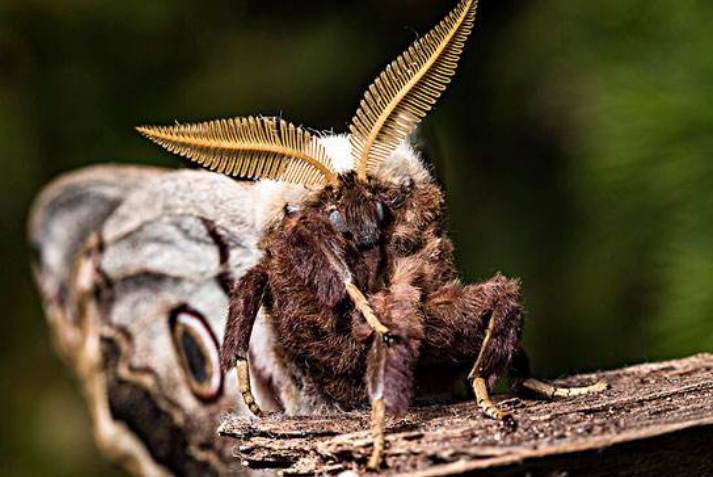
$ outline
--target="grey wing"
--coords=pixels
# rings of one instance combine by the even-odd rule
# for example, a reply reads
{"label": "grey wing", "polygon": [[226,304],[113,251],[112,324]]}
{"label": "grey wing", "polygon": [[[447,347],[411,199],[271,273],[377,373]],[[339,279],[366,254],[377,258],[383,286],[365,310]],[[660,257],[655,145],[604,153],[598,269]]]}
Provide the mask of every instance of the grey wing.
{"label": "grey wing", "polygon": [[75,260],[90,235],[96,231],[129,193],[139,187],[149,178],[163,174],[163,170],[150,168],[102,166],[83,170],[61,177],[44,189],[34,204],[30,218],[29,233],[33,270],[43,297],[52,298],[44,300],[47,306],[64,308],[66,319],[76,323],[76,310],[70,310],[69,284]]}
{"label": "grey wing", "polygon": [[43,192],[35,205],[30,224],[30,238],[34,254],[33,266],[58,351],[71,365],[82,383],[93,418],[95,437],[103,451],[138,475],[222,475],[230,471],[232,445],[216,435],[220,415],[231,408],[246,413],[233,380],[221,375],[218,361],[230,286],[261,258],[258,245],[265,222],[258,207],[257,187],[205,171],[169,171],[152,168],[102,166],[79,171],[56,181]]}

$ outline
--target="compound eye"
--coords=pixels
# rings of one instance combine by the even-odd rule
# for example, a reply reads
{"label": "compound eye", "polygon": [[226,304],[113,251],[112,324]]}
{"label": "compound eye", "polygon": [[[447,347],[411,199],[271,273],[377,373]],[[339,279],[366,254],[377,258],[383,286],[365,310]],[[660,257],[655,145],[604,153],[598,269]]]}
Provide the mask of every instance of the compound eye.
{"label": "compound eye", "polygon": [[345,234],[348,232],[348,229],[346,221],[344,217],[339,210],[334,209],[329,212],[329,220],[333,225],[340,233]]}
{"label": "compound eye", "polygon": [[223,378],[219,362],[219,346],[214,334],[203,316],[196,312],[185,307],[181,307],[173,312],[170,319],[171,332],[174,346],[179,356],[182,367],[188,381],[190,389],[196,397],[204,401],[213,401],[221,394]]}

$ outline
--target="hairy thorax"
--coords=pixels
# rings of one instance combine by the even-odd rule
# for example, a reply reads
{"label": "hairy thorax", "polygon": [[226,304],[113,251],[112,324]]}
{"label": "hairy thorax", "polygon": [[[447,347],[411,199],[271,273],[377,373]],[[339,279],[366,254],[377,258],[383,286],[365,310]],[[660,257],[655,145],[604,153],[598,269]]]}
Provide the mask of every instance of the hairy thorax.
{"label": "hairy thorax", "polygon": [[[370,296],[383,288],[388,271],[388,262],[384,247],[380,244],[365,251],[358,250],[333,231],[330,224],[322,218],[299,214],[285,218],[282,224],[268,236],[266,253],[271,257],[269,279],[270,297],[264,304],[276,339],[275,350],[295,392],[299,393],[298,402],[309,401],[309,407],[348,410],[368,403],[365,381],[366,359],[371,337],[371,330],[343,291],[344,285],[326,264],[314,263],[304,259],[310,252],[301,249],[318,237],[320,246],[340,251],[358,286]],[[283,402],[289,412],[290,402]]]}
{"label": "hairy thorax", "polygon": [[351,279],[363,291],[382,318],[413,355],[418,355],[427,319],[419,309],[422,295],[454,278],[451,243],[440,228],[442,196],[434,184],[420,187],[373,189],[394,217],[383,223],[379,239],[368,246],[361,246],[350,236],[339,233],[320,206],[330,198],[321,197],[297,210],[289,211],[272,227],[263,244],[267,258],[270,295],[264,303],[275,338],[274,348],[288,380],[289,396],[282,390],[282,402],[287,411],[299,412],[303,402],[309,402],[309,407],[348,410],[368,403],[366,380],[367,355],[373,341],[373,332],[344,292],[344,277],[335,272],[334,260],[342,260],[351,274]]}

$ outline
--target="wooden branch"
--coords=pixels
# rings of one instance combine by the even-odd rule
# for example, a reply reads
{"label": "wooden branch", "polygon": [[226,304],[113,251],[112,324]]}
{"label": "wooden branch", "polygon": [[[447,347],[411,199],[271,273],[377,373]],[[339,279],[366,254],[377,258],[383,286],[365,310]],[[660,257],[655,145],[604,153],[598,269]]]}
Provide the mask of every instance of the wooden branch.
{"label": "wooden branch", "polygon": [[[564,400],[546,401],[508,395],[498,396],[496,401],[504,410],[511,411],[520,422],[517,430],[509,432],[497,422],[482,417],[474,402],[413,408],[404,418],[391,420],[388,426],[385,474],[430,477],[473,474],[482,475],[584,476],[637,475],[696,476],[713,475],[713,354],[703,354],[680,360],[635,366],[618,370],[578,376],[556,381],[561,385],[584,385],[604,378],[612,388],[600,394]],[[274,469],[286,475],[335,474],[348,470],[365,473],[364,465],[371,451],[368,411],[335,416],[297,417],[275,416],[261,420],[227,416],[219,430],[220,434],[240,440],[235,449],[236,457],[248,468]]]}

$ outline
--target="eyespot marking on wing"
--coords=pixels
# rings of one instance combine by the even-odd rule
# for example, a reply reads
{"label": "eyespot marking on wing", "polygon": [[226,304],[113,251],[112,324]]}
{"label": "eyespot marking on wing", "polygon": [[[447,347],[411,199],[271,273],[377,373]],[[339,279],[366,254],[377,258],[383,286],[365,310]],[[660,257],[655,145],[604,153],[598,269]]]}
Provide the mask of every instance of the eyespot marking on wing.
{"label": "eyespot marking on wing", "polygon": [[169,317],[173,343],[178,355],[191,390],[196,397],[204,401],[211,401],[217,399],[222,392],[223,378],[219,363],[219,347],[218,342],[206,319],[199,313],[184,305],[175,309]]}

